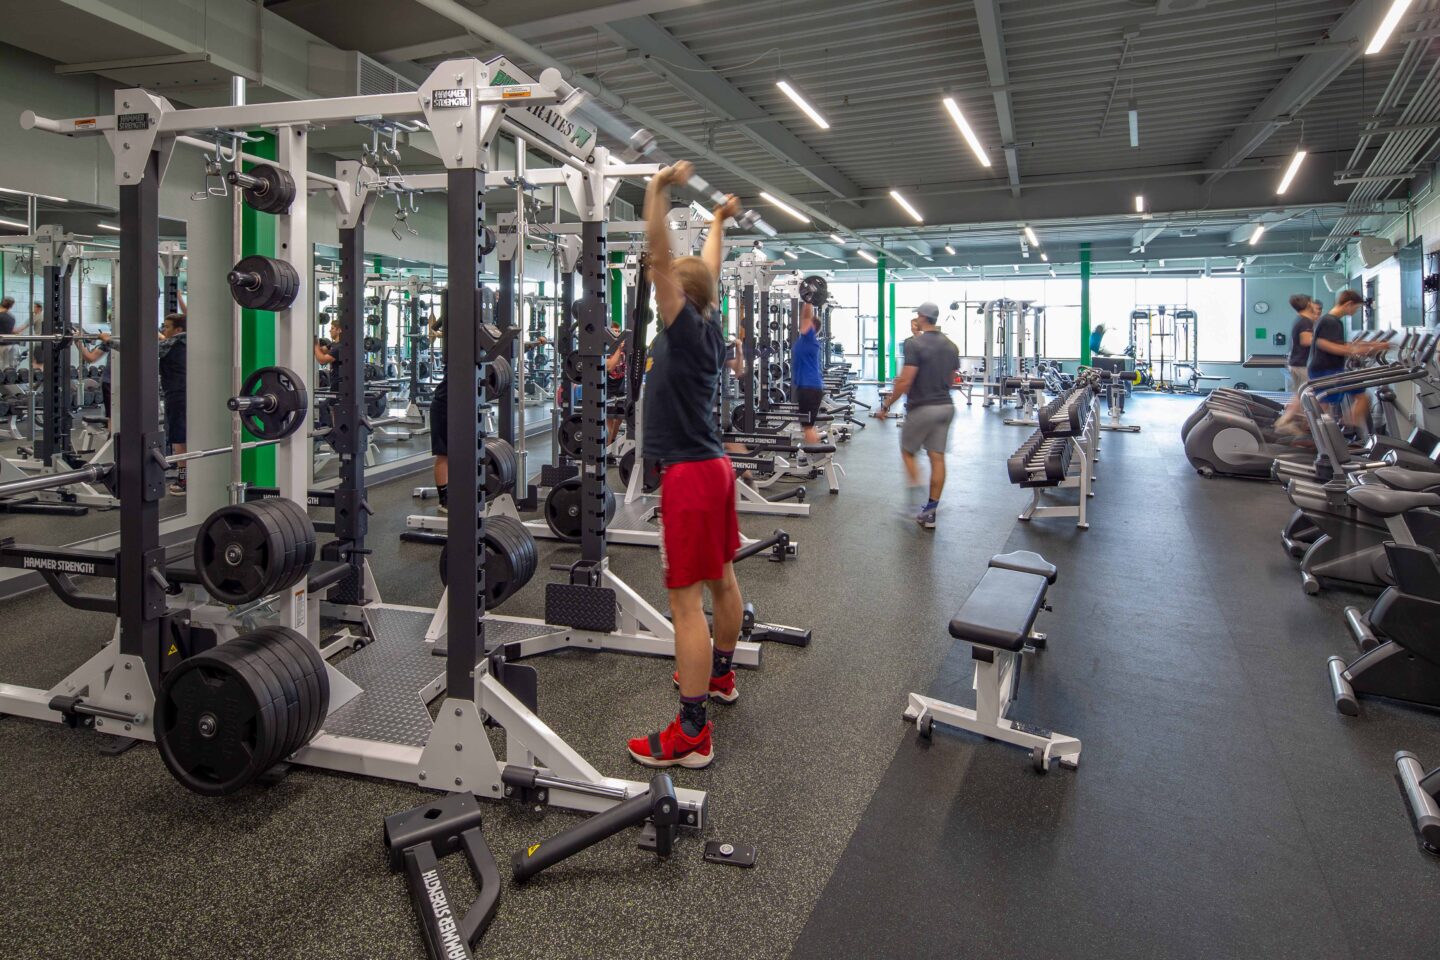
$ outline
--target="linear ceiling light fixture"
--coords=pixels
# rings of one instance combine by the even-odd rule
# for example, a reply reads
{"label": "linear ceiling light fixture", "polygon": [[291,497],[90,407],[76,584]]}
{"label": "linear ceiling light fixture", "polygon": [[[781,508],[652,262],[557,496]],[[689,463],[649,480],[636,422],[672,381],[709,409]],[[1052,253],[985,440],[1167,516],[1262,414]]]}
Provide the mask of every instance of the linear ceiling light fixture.
{"label": "linear ceiling light fixture", "polygon": [[876,264],[877,260],[865,250],[857,250],[856,253],[858,256],[872,264]]}
{"label": "linear ceiling light fixture", "polygon": [[1137,194],[1134,198],[1135,213],[1145,213],[1145,198],[1143,195]]}
{"label": "linear ceiling light fixture", "polygon": [[776,81],[776,86],[803,112],[820,128],[828,130],[831,126],[822,115],[809,103],[803,97],[787,79],[781,79]]}
{"label": "linear ceiling light fixture", "polygon": [[1254,228],[1249,240],[1249,245],[1256,245],[1264,234],[1266,228],[1264,224],[1261,223],[1257,223]]}
{"label": "linear ceiling light fixture", "polygon": [[829,236],[835,243],[842,246],[846,244],[846,240],[837,234],[833,233],[829,235]]}
{"label": "linear ceiling light fixture", "polygon": [[28,230],[30,226],[26,223],[5,218],[0,218],[0,226],[24,230]]}
{"label": "linear ceiling light fixture", "polygon": [[960,109],[955,99],[947,96],[942,101],[964,139],[981,164],[987,168],[991,166],[990,159]]}
{"label": "linear ceiling light fixture", "polygon": [[1307,155],[1307,151],[1302,147],[1297,147],[1277,188],[1276,195],[1283,195],[1291,185],[1294,178]]}
{"label": "linear ceiling light fixture", "polygon": [[1139,148],[1139,129],[1138,106],[1135,100],[1131,100],[1128,111],[1129,137],[1130,146],[1133,148]]}
{"label": "linear ceiling light fixture", "polygon": [[788,249],[783,251],[785,256],[792,260],[799,260],[798,254]]}
{"label": "linear ceiling light fixture", "polygon": [[1031,227],[1027,225],[1023,227],[1023,231],[1026,238],[1032,246],[1039,247],[1040,243],[1036,235]]}
{"label": "linear ceiling light fixture", "polygon": [[799,221],[806,223],[811,223],[811,218],[795,209],[767,192],[762,191],[760,195],[763,199]]}
{"label": "linear ceiling light fixture", "polygon": [[1412,0],[1393,0],[1390,7],[1365,51],[1366,55],[1373,55],[1380,52],[1406,12],[1411,5]]}
{"label": "linear ceiling light fixture", "polygon": [[944,248],[947,254],[952,255],[952,256],[956,255],[956,251],[951,244],[945,244]]}
{"label": "linear ceiling light fixture", "polygon": [[923,218],[919,211],[896,190],[891,189],[889,193],[892,198],[918,223],[924,223]]}
{"label": "linear ceiling light fixture", "polygon": [[97,222],[96,226],[101,229],[119,233],[122,229],[117,225],[105,222]]}

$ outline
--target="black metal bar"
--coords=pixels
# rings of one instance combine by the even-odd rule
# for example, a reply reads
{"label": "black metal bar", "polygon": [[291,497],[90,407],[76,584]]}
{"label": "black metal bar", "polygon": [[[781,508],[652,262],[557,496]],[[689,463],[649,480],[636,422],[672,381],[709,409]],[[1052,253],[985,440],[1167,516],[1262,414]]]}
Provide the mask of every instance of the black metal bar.
{"label": "black metal bar", "polygon": [[574,329],[573,306],[575,299],[575,274],[573,270],[562,274],[560,314],[557,320],[557,341],[554,353],[557,359],[557,369],[556,374],[557,388],[564,393],[560,406],[562,419],[574,413],[574,384],[564,376],[564,365],[562,361],[565,352],[573,348],[574,342],[573,336],[566,336],[564,332],[568,329]]}
{"label": "black metal bar", "polygon": [[484,255],[479,251],[484,229],[484,169],[449,169],[447,176],[448,227],[447,235],[449,291],[446,321],[449,488],[450,512],[447,531],[448,597],[447,694],[452,699],[475,699],[475,665],[484,648],[484,565],[483,536],[485,504],[483,448],[484,430],[480,398],[480,366],[483,356],[478,325],[482,317],[481,271]]}
{"label": "black metal bar", "polygon": [[512,858],[513,875],[516,882],[524,882],[544,870],[598,843],[631,826],[637,826],[653,818],[657,835],[657,853],[668,857],[675,826],[678,822],[679,806],[670,777],[665,774],[656,774],[646,792],[625,800],[540,843],[530,845],[523,851],[515,853]]}
{"label": "black metal bar", "polygon": [[363,605],[370,599],[365,594],[365,537],[368,531],[364,461],[371,429],[364,412],[364,388],[365,234],[363,222],[340,231],[340,278],[338,286],[340,341],[332,346],[336,359],[331,371],[331,385],[338,398],[331,406],[331,429],[327,439],[338,457],[339,472],[333,500],[336,538],[322,550],[323,559],[346,562],[352,569],[328,594],[337,603]]}
{"label": "black metal bar", "polygon": [[158,689],[165,596],[165,559],[159,536],[159,507],[164,485],[164,439],[159,423],[158,350],[148,346],[155,338],[154,311],[159,298],[158,199],[160,180],[158,153],[151,152],[140,182],[119,187],[121,239],[120,268],[119,332],[121,339],[137,348],[118,351],[122,389],[118,396],[121,428],[114,444],[118,495],[125,508],[120,512],[120,568],[116,586],[119,600],[119,643],[121,655],[141,657],[153,686]]}
{"label": "black metal bar", "polygon": [[770,295],[768,289],[760,291],[759,304],[760,331],[756,340],[756,367],[759,411],[767,413],[770,409],[770,364],[772,349]]}
{"label": "black metal bar", "polygon": [[581,508],[582,516],[581,556],[588,564],[599,564],[606,556],[604,501],[607,483],[605,421],[606,406],[604,361],[610,341],[609,335],[607,230],[604,221],[582,223],[581,281],[582,293],[578,315],[578,350],[582,372],[580,410],[583,419]]}
{"label": "black metal bar", "polygon": [[[516,325],[516,305],[519,301],[516,290],[515,265],[513,260],[501,259],[498,265],[498,275],[499,287],[496,308],[496,324],[503,330]],[[497,405],[497,435],[512,445],[516,445],[516,390],[512,389],[502,394]],[[516,350],[524,345],[517,343],[506,353],[513,373],[518,370]],[[517,386],[523,391],[523,383]],[[517,337],[518,342],[524,337]]]}
{"label": "black metal bar", "polygon": [[421,332],[420,312],[421,302],[418,285],[408,303],[409,311],[409,320],[406,352],[409,365],[409,397],[412,404],[419,403],[419,380],[418,357]]}
{"label": "black metal bar", "polygon": [[750,429],[749,423],[756,408],[755,385],[753,364],[750,357],[745,356],[745,350],[749,350],[752,357],[758,357],[759,353],[754,320],[755,304],[755,287],[751,284],[746,284],[742,289],[741,295],[739,324],[743,333],[740,359],[743,365],[744,373],[741,378],[743,407],[746,411],[747,424],[742,425],[742,429]]}
{"label": "black metal bar", "polygon": [[652,318],[650,308],[651,288],[647,261],[642,253],[637,276],[630,326],[630,348],[627,360],[627,421],[631,439],[635,437],[634,415],[643,383],[643,377],[647,360],[650,323]]}

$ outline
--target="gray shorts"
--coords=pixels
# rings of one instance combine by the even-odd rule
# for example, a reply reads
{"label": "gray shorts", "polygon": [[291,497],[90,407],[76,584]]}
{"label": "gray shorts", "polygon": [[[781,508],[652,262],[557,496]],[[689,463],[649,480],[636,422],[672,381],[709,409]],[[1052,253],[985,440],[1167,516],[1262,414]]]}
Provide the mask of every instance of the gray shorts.
{"label": "gray shorts", "polygon": [[1308,374],[1306,366],[1287,366],[1286,385],[1289,392],[1296,393],[1308,382]]}
{"label": "gray shorts", "polygon": [[942,454],[947,450],[949,429],[954,416],[954,405],[948,403],[921,406],[907,409],[901,433],[901,448],[907,453],[913,455],[919,452],[922,447],[928,452]]}

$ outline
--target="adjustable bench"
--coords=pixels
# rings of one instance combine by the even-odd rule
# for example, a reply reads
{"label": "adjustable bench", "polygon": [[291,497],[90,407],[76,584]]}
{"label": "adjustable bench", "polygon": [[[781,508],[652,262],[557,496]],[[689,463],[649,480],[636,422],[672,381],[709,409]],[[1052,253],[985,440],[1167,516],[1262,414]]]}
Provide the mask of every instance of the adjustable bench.
{"label": "adjustable bench", "polygon": [[1056,567],[1029,550],[993,556],[986,572],[950,622],[949,629],[953,638],[971,643],[975,668],[976,708],[971,709],[911,692],[903,718],[914,723],[921,737],[930,739],[936,721],[994,739],[1030,749],[1035,771],[1046,772],[1053,758],[1071,769],[1077,766],[1081,748],[1080,740],[1008,718],[1008,710],[1015,696],[1021,654],[1025,648],[1043,649],[1047,638],[1032,629],[1048,588],[1056,580]]}

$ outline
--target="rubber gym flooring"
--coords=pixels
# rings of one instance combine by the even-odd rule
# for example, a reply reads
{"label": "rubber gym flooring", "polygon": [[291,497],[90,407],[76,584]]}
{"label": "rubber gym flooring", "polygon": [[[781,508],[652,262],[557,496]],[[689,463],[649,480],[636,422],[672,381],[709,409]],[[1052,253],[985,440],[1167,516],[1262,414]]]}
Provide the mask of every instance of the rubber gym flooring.
{"label": "rubber gym flooring", "polygon": [[[1131,410],[1141,435],[1105,434],[1090,530],[1062,518],[1016,524],[1027,495],[1008,484],[1002,461],[1026,435],[989,410],[958,408],[940,529],[922,532],[904,517],[894,424],[871,423],[840,455],[849,475],[835,500],[814,487],[810,519],[741,518],[751,536],[782,525],[801,543],[797,563],[742,563],[741,584],[762,618],[814,628],[810,648],[768,647],[761,669],[742,673],[740,704],[715,708],[718,760],[706,771],[679,771],[676,782],[710,790],[713,838],[758,846],[760,864],[751,871],[703,864],[699,838],[685,838],[667,864],[616,837],[518,889],[508,882],[479,956],[512,958],[849,957],[1264,957],[1423,956],[1440,940],[1440,863],[1418,851],[1390,759],[1400,747],[1440,764],[1437,716],[1369,700],[1356,720],[1333,711],[1324,658],[1354,652],[1339,611],[1353,596],[1305,597],[1277,535],[1289,507],[1277,486],[1197,478],[1179,453],[1178,425],[1195,400],[1145,396]],[[277,785],[214,801],[192,795],[171,781],[152,746],[102,758],[98,738],[50,724],[1,720],[0,954],[9,960],[80,953],[108,957],[422,957],[402,878],[386,873],[380,839],[381,818],[429,795],[406,786],[299,769]],[[1083,738],[1081,768],[1035,775],[1023,751],[940,728],[928,745],[899,719],[909,690],[971,703],[969,649],[953,645],[944,627],[994,552],[1036,549],[1059,566],[1045,652],[1026,658],[1016,716]],[[540,671],[542,717],[605,774],[644,778],[624,754],[623,738],[652,730],[674,712],[668,662],[578,651],[530,660]],[[107,639],[112,622],[37,593],[7,603],[0,657],[6,682],[49,684]],[[372,492],[375,572],[387,600],[422,605],[439,599],[435,547],[399,543],[413,479]],[[485,834],[499,859],[576,819],[488,804]],[[654,551],[616,546],[612,566],[650,599],[663,597]],[[538,616],[542,592],[533,584],[502,612]],[[574,557],[574,548],[543,544],[541,565]],[[450,862],[446,875],[464,897],[463,865]]]}

